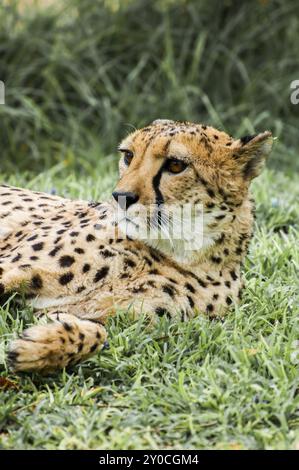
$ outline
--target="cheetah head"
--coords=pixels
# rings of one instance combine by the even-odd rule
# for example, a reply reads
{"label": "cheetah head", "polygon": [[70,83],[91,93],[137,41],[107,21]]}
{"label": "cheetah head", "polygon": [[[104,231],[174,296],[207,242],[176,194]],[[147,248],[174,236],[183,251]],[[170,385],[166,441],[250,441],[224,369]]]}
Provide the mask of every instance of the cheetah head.
{"label": "cheetah head", "polygon": [[[248,191],[251,180],[259,174],[272,146],[272,137],[270,131],[253,136],[248,136],[235,140],[224,132],[216,130],[212,127],[188,122],[178,122],[166,120],[158,120],[146,127],[135,131],[126,137],[119,146],[120,156],[119,168],[120,178],[113,195],[118,212],[119,228],[132,238],[143,239],[149,244],[179,259],[185,259],[187,249],[189,254],[195,251],[201,251],[211,247],[225,230],[231,230],[236,217],[242,224],[242,218],[248,217],[249,196]],[[195,218],[199,224],[194,226]]]}

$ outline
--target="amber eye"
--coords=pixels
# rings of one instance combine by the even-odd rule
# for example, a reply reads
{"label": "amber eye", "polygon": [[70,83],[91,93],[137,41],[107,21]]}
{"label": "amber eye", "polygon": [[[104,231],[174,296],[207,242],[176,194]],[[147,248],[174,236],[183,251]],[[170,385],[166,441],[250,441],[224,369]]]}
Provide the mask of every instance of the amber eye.
{"label": "amber eye", "polygon": [[165,166],[166,170],[170,172],[171,173],[176,174],[180,173],[186,169],[187,165],[184,161],[173,158],[172,159],[168,159]]}
{"label": "amber eye", "polygon": [[124,156],[124,161],[127,166],[129,166],[133,158],[133,152],[129,150],[123,149],[119,149],[120,151]]}

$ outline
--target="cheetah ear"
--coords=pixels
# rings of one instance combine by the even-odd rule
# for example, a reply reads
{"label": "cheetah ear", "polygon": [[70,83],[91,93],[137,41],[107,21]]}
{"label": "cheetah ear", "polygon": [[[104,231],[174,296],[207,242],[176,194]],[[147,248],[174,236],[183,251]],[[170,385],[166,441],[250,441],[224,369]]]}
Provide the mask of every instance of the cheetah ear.
{"label": "cheetah ear", "polygon": [[245,136],[235,141],[232,147],[233,153],[233,157],[241,169],[244,179],[250,180],[259,175],[264,165],[266,159],[271,152],[273,141],[272,133],[268,131],[255,135]]}
{"label": "cheetah ear", "polygon": [[153,121],[152,124],[153,125],[168,124],[172,124],[176,121],[165,119],[157,119]]}

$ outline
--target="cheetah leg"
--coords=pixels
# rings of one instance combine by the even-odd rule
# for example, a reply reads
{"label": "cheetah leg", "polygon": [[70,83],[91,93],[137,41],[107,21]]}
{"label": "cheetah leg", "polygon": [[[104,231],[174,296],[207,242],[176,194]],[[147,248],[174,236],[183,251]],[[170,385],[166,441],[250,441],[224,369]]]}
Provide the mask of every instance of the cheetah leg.
{"label": "cheetah leg", "polygon": [[97,352],[107,345],[107,333],[105,328],[101,324],[86,320],[82,320],[70,314],[60,313],[56,313],[48,316],[51,323],[43,325],[39,325],[33,326],[25,330],[20,338],[15,340],[10,344],[8,354],[8,360],[12,369],[16,371],[34,371],[51,372],[79,362],[84,360]]}

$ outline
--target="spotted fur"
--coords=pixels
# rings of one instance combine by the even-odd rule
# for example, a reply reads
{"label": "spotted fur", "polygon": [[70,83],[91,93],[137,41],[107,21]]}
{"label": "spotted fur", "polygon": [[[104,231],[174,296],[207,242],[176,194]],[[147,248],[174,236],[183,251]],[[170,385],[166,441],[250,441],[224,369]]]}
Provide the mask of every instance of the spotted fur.
{"label": "spotted fur", "polygon": [[[120,145],[120,177],[115,193],[128,193],[135,198],[125,212],[129,220],[129,231],[125,237],[121,223],[115,222],[117,202],[112,199],[104,203],[69,200],[35,191],[11,187],[3,184],[0,189],[0,295],[21,291],[38,314],[46,314],[52,323],[32,327],[10,345],[9,360],[16,370],[52,370],[80,361],[101,349],[107,337],[104,325],[108,317],[122,307],[136,317],[143,311],[154,322],[156,318],[164,316],[185,320],[200,312],[211,317],[222,316],[232,304],[239,301],[242,284],[240,269],[252,235],[253,215],[253,202],[249,194],[250,181],[259,173],[272,144],[272,138],[269,132],[236,140],[212,127],[190,123],[159,120],[125,138]],[[166,209],[185,204],[201,204],[203,208],[204,232],[203,245],[200,249],[186,252],[181,241],[165,240],[153,241],[137,239],[134,227],[147,221],[138,214],[138,208],[155,203]],[[169,158],[184,161],[183,171],[173,175],[167,170]]]}

